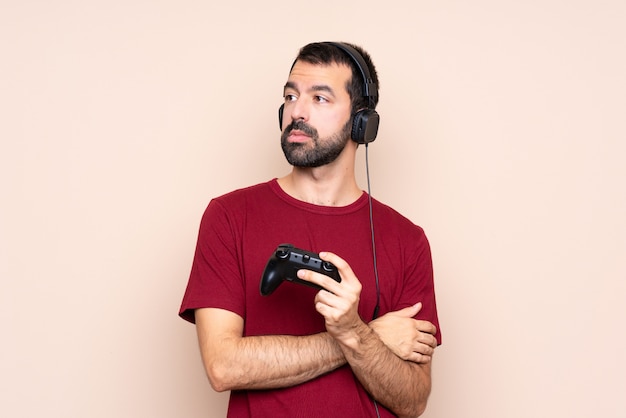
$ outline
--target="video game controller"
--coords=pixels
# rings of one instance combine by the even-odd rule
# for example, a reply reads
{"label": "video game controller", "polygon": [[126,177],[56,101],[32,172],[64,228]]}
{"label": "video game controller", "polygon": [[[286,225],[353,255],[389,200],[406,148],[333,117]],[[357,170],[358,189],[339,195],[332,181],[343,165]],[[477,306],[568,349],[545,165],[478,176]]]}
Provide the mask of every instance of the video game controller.
{"label": "video game controller", "polygon": [[266,296],[274,292],[279,285],[285,280],[302,284],[316,288],[321,290],[321,287],[313,283],[297,278],[297,271],[301,269],[308,269],[325,275],[340,283],[341,278],[337,269],[332,263],[321,260],[318,254],[307,251],[297,248],[290,244],[280,244],[270,258],[264,270],[260,284],[260,291],[261,295]]}

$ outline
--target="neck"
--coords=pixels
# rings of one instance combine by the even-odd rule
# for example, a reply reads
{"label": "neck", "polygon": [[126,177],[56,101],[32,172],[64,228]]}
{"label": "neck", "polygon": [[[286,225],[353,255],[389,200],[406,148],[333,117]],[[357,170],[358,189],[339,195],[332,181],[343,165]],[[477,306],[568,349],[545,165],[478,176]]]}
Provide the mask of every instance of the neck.
{"label": "neck", "polygon": [[362,195],[362,191],[357,184],[354,171],[354,159],[347,158],[343,155],[332,163],[321,167],[311,168],[293,167],[290,174],[278,179],[278,183],[285,192],[296,199],[309,203],[322,206],[346,206],[356,201]]}

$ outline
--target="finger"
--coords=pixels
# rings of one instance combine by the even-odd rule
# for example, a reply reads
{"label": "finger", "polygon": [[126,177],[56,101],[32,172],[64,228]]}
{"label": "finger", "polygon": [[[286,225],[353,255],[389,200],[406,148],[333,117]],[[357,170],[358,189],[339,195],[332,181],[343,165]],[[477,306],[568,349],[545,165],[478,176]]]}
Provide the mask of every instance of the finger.
{"label": "finger", "polygon": [[311,270],[303,269],[301,269],[297,271],[297,277],[302,280],[321,286],[321,278],[317,277],[317,275]]}
{"label": "finger", "polygon": [[419,302],[412,306],[416,309],[415,315],[412,316],[414,316],[421,311],[421,310],[423,306],[424,305],[420,302]]}
{"label": "finger", "polygon": [[421,302],[414,305],[401,309],[397,311],[390,312],[391,315],[393,315],[405,318],[412,318],[418,313],[421,308]]}
{"label": "finger", "polygon": [[324,289],[334,293],[334,287],[337,283],[335,280],[325,275],[311,270],[305,269],[301,269],[297,271],[297,277],[300,279],[316,285]]}
{"label": "finger", "polygon": [[421,332],[428,333],[428,334],[435,335],[437,331],[437,329],[435,325],[428,321],[422,320],[417,320],[415,321],[417,330]]}
{"label": "finger", "polygon": [[349,264],[343,259],[337,255],[331,252],[323,252],[325,251],[319,253],[320,258],[325,261],[329,262],[336,266],[339,271],[342,280],[352,281],[355,276]]}
{"label": "finger", "polygon": [[341,296],[360,295],[362,289],[362,285],[347,262],[335,254],[330,252],[320,252],[319,255],[322,260],[332,263],[338,270],[341,281],[337,282],[333,279],[329,277],[325,277],[321,279],[325,283],[320,285],[326,290]]}
{"label": "finger", "polygon": [[319,291],[315,297],[315,302],[324,304],[332,308],[337,309],[345,309],[346,300],[339,295],[331,291],[325,291],[321,290],[323,291]]}
{"label": "finger", "polygon": [[429,334],[423,334],[415,341],[419,344],[421,344],[427,346],[432,349],[436,348],[438,344],[436,338],[433,336]]}
{"label": "finger", "polygon": [[414,346],[413,351],[414,352],[424,355],[432,356],[434,353],[435,349],[432,345],[423,343],[419,343]]}
{"label": "finger", "polygon": [[431,362],[432,358],[431,356],[422,354],[421,353],[413,352],[408,356],[408,360],[418,364],[425,364]]}

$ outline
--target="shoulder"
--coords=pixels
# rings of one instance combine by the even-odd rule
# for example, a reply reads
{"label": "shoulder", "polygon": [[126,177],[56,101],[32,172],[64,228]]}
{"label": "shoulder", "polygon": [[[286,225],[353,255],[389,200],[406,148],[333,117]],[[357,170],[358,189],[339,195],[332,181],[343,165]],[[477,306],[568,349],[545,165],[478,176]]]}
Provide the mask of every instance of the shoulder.
{"label": "shoulder", "polygon": [[230,219],[238,219],[249,210],[251,206],[268,200],[268,195],[272,193],[270,185],[271,181],[234,190],[211,199],[206,207],[202,217],[202,223],[211,222],[220,219],[223,221]]}
{"label": "shoulder", "polygon": [[257,205],[261,202],[265,202],[269,200],[268,197],[274,193],[272,190],[272,183],[276,180],[274,180],[234,190],[211,199],[206,210],[219,210],[240,212],[246,210],[252,205]]}
{"label": "shoulder", "polygon": [[430,245],[424,229],[410,219],[391,207],[373,199],[373,216],[376,234],[381,243],[390,248],[394,248],[400,253],[410,253],[416,256],[425,252],[430,252]]}
{"label": "shoulder", "polygon": [[226,202],[239,201],[254,198],[265,195],[272,192],[272,184],[275,180],[270,181],[261,183],[242,188],[237,189],[214,198],[212,201],[222,202]]}
{"label": "shoulder", "polygon": [[422,228],[411,220],[393,208],[373,198],[372,200],[374,214],[374,219],[385,223],[387,227],[397,229],[414,231],[419,234],[425,234]]}

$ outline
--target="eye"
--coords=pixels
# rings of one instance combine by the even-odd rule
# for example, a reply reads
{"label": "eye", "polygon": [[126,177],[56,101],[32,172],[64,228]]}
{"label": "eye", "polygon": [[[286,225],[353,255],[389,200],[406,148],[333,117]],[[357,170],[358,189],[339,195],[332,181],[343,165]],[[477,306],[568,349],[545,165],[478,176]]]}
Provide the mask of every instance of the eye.
{"label": "eye", "polygon": [[328,101],[328,99],[323,96],[321,96],[317,95],[316,97],[315,95],[315,101],[319,103],[327,103]]}
{"label": "eye", "polygon": [[298,98],[293,94],[285,94],[284,97],[285,102],[291,102],[296,100]]}

